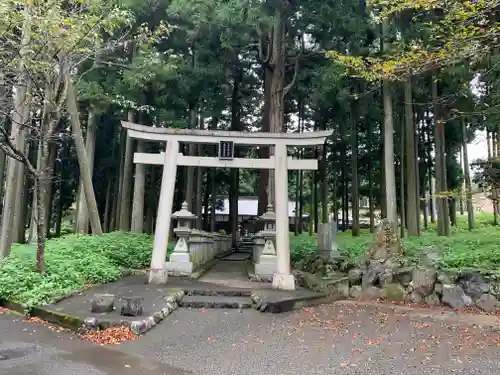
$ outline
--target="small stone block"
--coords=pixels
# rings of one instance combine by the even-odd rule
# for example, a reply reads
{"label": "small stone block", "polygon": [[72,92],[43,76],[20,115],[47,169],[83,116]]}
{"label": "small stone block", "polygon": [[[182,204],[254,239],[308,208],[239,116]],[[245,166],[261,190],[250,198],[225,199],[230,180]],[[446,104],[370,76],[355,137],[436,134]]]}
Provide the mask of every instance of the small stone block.
{"label": "small stone block", "polygon": [[133,321],[130,325],[130,329],[134,334],[139,335],[145,333],[147,330],[147,326],[145,321],[143,320],[139,321]]}
{"label": "small stone block", "polygon": [[93,317],[89,317],[84,320],[84,326],[86,330],[96,331],[98,328],[98,326],[97,319]]}
{"label": "small stone block", "polygon": [[125,316],[139,316],[143,313],[144,297],[122,297],[120,300],[119,311],[120,315]]}
{"label": "small stone block", "polygon": [[153,316],[155,323],[157,323],[157,324],[162,321],[165,317],[165,316],[162,311],[156,311]]}
{"label": "small stone block", "polygon": [[115,301],[115,296],[112,294],[96,294],[93,299],[92,302],[91,308],[91,312],[96,313],[108,313],[113,311],[113,309]]}
{"label": "small stone block", "polygon": [[165,299],[164,299],[166,303],[172,303],[176,302],[177,298],[177,297],[175,294],[170,296],[165,297]]}

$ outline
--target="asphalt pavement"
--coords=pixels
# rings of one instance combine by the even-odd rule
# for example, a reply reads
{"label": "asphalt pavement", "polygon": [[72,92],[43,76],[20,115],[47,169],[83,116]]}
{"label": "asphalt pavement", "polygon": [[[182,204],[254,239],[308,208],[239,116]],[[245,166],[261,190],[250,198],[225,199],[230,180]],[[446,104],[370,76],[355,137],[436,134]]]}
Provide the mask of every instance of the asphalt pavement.
{"label": "asphalt pavement", "polygon": [[127,354],[117,350],[118,346],[114,347],[104,347],[81,340],[73,334],[40,324],[24,322],[23,318],[4,312],[0,317],[0,375],[146,375],[185,375],[190,373],[174,367],[132,354]]}
{"label": "asphalt pavement", "polygon": [[499,318],[458,314],[436,310],[415,310],[383,305],[362,304],[345,302],[308,308],[284,314],[263,314],[253,310],[178,309],[167,319],[141,338],[118,345],[102,346],[83,341],[71,333],[59,331],[46,325],[24,322],[22,318],[9,314],[0,314],[0,375],[186,375],[338,375],[498,375],[500,366],[500,336],[498,330],[492,329]]}
{"label": "asphalt pavement", "polygon": [[[498,375],[500,371],[500,335],[490,328],[475,327],[472,323],[483,324],[483,317],[458,315],[448,312],[394,308],[383,305],[363,305],[352,303],[336,303],[277,315],[259,313],[253,310],[234,311],[209,309],[203,310],[179,309],[160,325],[140,339],[122,344],[119,349],[129,353],[135,353],[188,370],[200,375],[330,375],[334,374],[379,375],[457,375]],[[496,321],[496,317],[487,317],[488,324]]]}

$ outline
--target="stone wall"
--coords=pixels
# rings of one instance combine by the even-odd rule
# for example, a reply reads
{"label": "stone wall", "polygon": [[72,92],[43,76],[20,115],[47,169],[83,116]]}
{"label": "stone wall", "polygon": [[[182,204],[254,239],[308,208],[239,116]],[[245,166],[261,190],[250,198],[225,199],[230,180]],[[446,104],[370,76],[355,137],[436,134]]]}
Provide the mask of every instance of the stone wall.
{"label": "stone wall", "polygon": [[445,305],[457,310],[469,307],[476,307],[487,312],[492,312],[500,310],[500,281],[488,278],[474,271],[465,271],[456,273],[443,271],[433,268],[395,268],[390,270],[378,264],[370,263],[366,269],[354,268],[347,272],[350,286],[349,293],[350,297],[364,299],[380,299],[431,306]]}
{"label": "stone wall", "polygon": [[218,233],[211,233],[198,230],[192,229],[187,236],[179,237],[173,252],[170,256],[169,260],[166,265],[169,275],[182,276],[190,276],[220,255],[231,251],[232,247],[232,241],[231,236],[225,235]]}

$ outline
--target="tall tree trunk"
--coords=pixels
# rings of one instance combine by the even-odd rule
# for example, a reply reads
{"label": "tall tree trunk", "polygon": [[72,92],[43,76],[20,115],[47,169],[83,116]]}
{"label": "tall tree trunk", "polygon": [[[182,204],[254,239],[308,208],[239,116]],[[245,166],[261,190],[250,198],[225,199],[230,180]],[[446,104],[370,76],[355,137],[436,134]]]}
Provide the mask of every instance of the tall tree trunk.
{"label": "tall tree trunk", "polygon": [[328,223],[329,219],[328,214],[329,193],[327,176],[327,145],[326,143],[323,145],[322,156],[320,161],[321,165],[321,186],[322,216],[322,220],[321,218],[322,223]]}
{"label": "tall tree trunk", "polygon": [[435,75],[432,79],[432,93],[434,106],[435,126],[435,144],[436,166],[436,196],[438,220],[438,235],[443,236],[450,236],[449,211],[448,199],[445,195],[447,190],[446,173],[445,137],[445,121],[442,106],[438,103],[439,97],[437,77]]}
{"label": "tall tree trunk", "polygon": [[[272,72],[267,65],[264,65],[264,102],[263,106],[262,129],[263,132],[270,132],[270,118],[269,114],[270,108],[271,80]],[[266,212],[268,203],[268,197],[267,186],[269,179],[269,172],[266,168],[259,171],[259,193],[258,212],[258,216],[262,215]],[[269,158],[270,154],[269,146],[259,146],[259,158],[264,159]],[[264,224],[262,223],[258,223],[259,226]]]}
{"label": "tall tree trunk", "polygon": [[[298,197],[296,207],[296,211],[298,205],[298,223],[296,221],[296,226],[298,225],[298,234],[302,234],[303,230],[303,226],[304,210],[303,212],[304,200],[303,194],[304,186],[304,174],[302,169],[298,173],[298,187],[297,185],[298,193]],[[299,106],[299,131],[301,134],[304,130],[304,106],[305,108],[304,101],[301,95]],[[304,154],[304,150],[305,149],[301,148],[298,154],[299,158],[303,159]]]}
{"label": "tall tree trunk", "polygon": [[[369,209],[370,230],[371,234],[375,232],[375,225],[374,202],[374,188],[373,183],[374,185],[373,176],[373,158],[369,156],[368,161],[368,179],[369,197],[368,195]],[[373,143],[372,139],[373,135],[372,122],[368,119],[368,131],[367,136],[368,148],[367,152],[371,156],[374,151]]]}
{"label": "tall tree trunk", "polygon": [[[185,200],[188,204],[189,209],[192,213],[194,209],[194,204],[196,184],[195,167],[186,167],[187,179],[186,189],[185,196]],[[190,109],[189,129],[194,129],[197,127],[198,119],[198,113],[196,105],[192,105]],[[190,143],[188,146],[188,155],[194,155],[196,151],[196,144]]]}
{"label": "tall tree trunk", "polygon": [[358,150],[357,127],[357,103],[353,104],[352,116],[351,123],[352,121],[351,132],[351,155],[352,153],[351,167],[352,171],[351,172],[352,176],[351,185],[351,197],[352,201],[351,205],[352,215],[352,236],[357,237],[360,235],[359,208],[359,187],[358,164]]}
{"label": "tall tree trunk", "polygon": [[299,170],[295,171],[295,182],[296,186],[295,199],[294,222],[294,235],[298,237],[298,232],[299,212],[299,187],[298,189],[300,176],[299,175]]}
{"label": "tall tree trunk", "polygon": [[158,173],[158,168],[154,165],[152,165],[150,171],[149,179],[151,184],[148,187],[147,199],[146,204],[146,209],[145,232],[148,233],[153,234],[155,229],[155,218],[157,211],[157,204],[158,190],[156,181]]}
{"label": "tall tree trunk", "polygon": [[[230,186],[229,209],[230,213],[229,214],[232,237],[232,244],[233,248],[237,248],[237,239],[239,220],[238,204],[239,200],[239,170],[235,168],[230,170],[231,181]],[[233,86],[231,102],[231,130],[236,131],[240,131],[241,125],[241,85],[243,78],[243,70],[239,65],[239,59],[235,65],[236,67],[233,73]],[[239,157],[239,150],[235,149],[235,155]]]}
{"label": "tall tree trunk", "polygon": [[405,237],[406,220],[407,216],[406,214],[405,189],[405,167],[404,163],[405,155],[405,122],[401,121],[400,142],[400,234],[401,238]]}
{"label": "tall tree trunk", "polygon": [[[133,196],[132,213],[131,232],[142,233],[144,228],[144,210],[145,188],[145,179],[146,175],[145,171],[146,165],[142,164],[135,164],[134,192]],[[144,141],[140,140],[137,143],[137,153],[144,153],[146,149]]]}
{"label": "tall tree trunk", "polygon": [[[412,88],[411,76],[405,82],[405,87],[404,91],[405,99],[405,119],[406,141],[406,198],[407,212],[406,221],[408,232],[408,236],[418,236],[419,228],[419,220],[420,216],[419,207],[419,197],[417,194],[417,183],[415,169],[416,171],[418,165],[416,160],[415,139],[415,130],[413,109]],[[402,132],[403,139],[405,132]],[[404,160],[402,159],[402,164],[404,164]],[[401,157],[405,157],[403,153]],[[402,185],[403,191],[404,189],[404,185]]]}
{"label": "tall tree trunk", "polygon": [[[314,228],[314,232],[317,233],[319,221],[319,205],[318,188],[317,186],[319,178],[318,177],[318,171],[314,171],[313,174],[312,193],[313,191],[313,206]],[[317,158],[317,154],[316,152],[316,156]]]}
{"label": "tall tree trunk", "polygon": [[[21,59],[18,71],[18,77],[13,89],[14,95],[10,138],[18,149],[24,150],[24,132],[23,127],[29,120],[29,112],[31,102],[29,92],[29,76],[26,71],[24,63],[24,59],[30,52],[29,46],[31,35],[31,9],[28,5],[24,10],[24,15],[23,28],[21,38],[21,46],[20,55]],[[10,255],[11,248],[14,234],[14,223],[16,212],[16,203],[18,199],[18,173],[21,163],[9,158],[7,167],[5,192],[0,239],[0,258],[6,257]]]}
{"label": "tall tree trunk", "polygon": [[311,197],[309,219],[309,235],[312,236],[314,232],[314,228],[315,228],[317,224],[316,217],[317,213],[316,208],[316,186],[315,188],[316,180],[316,171],[311,171],[311,180],[310,178],[311,183],[310,187],[311,191]]}
{"label": "tall tree trunk", "polygon": [[109,179],[106,190],[106,196],[105,209],[103,223],[103,230],[106,234],[107,233],[111,231],[111,220],[113,201],[112,188],[113,190],[113,180]]}
{"label": "tall tree trunk", "polygon": [[[6,162],[6,155],[1,149],[0,152],[0,199],[3,198],[5,178],[6,168],[7,163]],[[4,126],[2,125],[0,125],[0,126]]]}
{"label": "tall tree trunk", "polygon": [[45,206],[46,208],[45,215],[45,219],[47,234],[48,237],[51,229],[52,215],[52,209],[54,197],[53,190],[54,187],[55,167],[58,149],[57,144],[51,141],[49,148],[48,167],[49,165],[48,175],[47,190],[45,198],[46,200]]}
{"label": "tall tree trunk", "polygon": [[[460,190],[459,205],[460,215],[463,216],[465,212],[465,206],[464,208],[465,200],[465,179],[461,182]],[[462,171],[462,173],[464,173],[463,152],[463,148],[461,145],[459,153],[459,159],[460,167]]]}
{"label": "tall tree trunk", "polygon": [[491,160],[492,155],[491,148],[491,133],[487,130],[486,129],[486,134],[487,152],[487,156],[488,160]]}
{"label": "tall tree trunk", "polygon": [[[212,168],[210,172],[211,176],[211,198],[210,207],[211,205],[210,214],[210,232],[213,233],[216,231],[216,204],[217,196],[216,198],[217,190],[217,184],[215,183],[216,179],[216,169]],[[218,124],[218,116],[213,116],[210,126],[210,130],[217,130]],[[215,145],[212,150],[212,155],[215,157],[217,153],[217,148]]]}
{"label": "tall tree trunk", "polygon": [[[123,173],[121,183],[121,192],[122,190],[121,201],[117,203],[120,205],[120,212],[119,229],[122,231],[130,231],[131,227],[131,219],[132,197],[133,160],[134,140],[126,132],[125,137],[125,151],[123,169]],[[128,117],[128,122],[134,122],[134,112],[129,110]]]}
{"label": "tall tree trunk", "polygon": [[110,228],[111,230],[115,230],[119,228],[121,208],[122,195],[122,190],[123,186],[122,182],[124,173],[126,138],[126,130],[122,129],[122,131],[118,130],[119,139],[118,152],[118,170],[117,177],[115,183],[115,190],[119,193],[114,195],[113,206]]}
{"label": "tall tree trunk", "polygon": [[[93,172],[95,149],[97,126],[96,111],[94,107],[90,105],[88,112],[87,131],[86,133],[85,146],[88,158],[90,171],[92,177]],[[82,234],[88,234],[89,228],[89,218],[88,211],[85,200],[85,193],[84,193],[82,177],[80,177],[79,198],[77,217],[77,233]]]}
{"label": "tall tree trunk", "polygon": [[[36,243],[38,239],[38,235],[37,231],[38,225],[38,205],[37,203],[38,195],[35,189],[33,192],[32,205],[29,233],[28,240],[29,243]],[[37,169],[41,169],[43,146],[43,141],[41,138],[38,143],[36,154],[36,163]],[[34,187],[36,188],[36,183]]]}
{"label": "tall tree trunk", "polygon": [[419,136],[420,130],[420,117],[418,111],[417,113],[415,130],[414,139],[414,151],[415,169],[416,193],[415,195],[417,211],[417,232],[419,237],[421,233],[421,218],[422,214],[421,205],[421,193],[422,187],[421,189],[420,168],[420,158],[419,160],[420,154],[419,152],[420,148],[420,140]]}
{"label": "tall tree trunk", "polygon": [[[205,169],[201,167],[196,167],[196,209],[195,213],[197,217],[196,222],[196,228],[203,230],[203,215],[202,217],[203,211],[202,207],[203,191],[203,187],[204,175]],[[204,145],[200,144],[197,147],[197,156],[204,156]],[[199,123],[199,128],[203,130],[205,121],[203,117],[204,116],[200,116]]]}
{"label": "tall tree trunk", "polygon": [[79,117],[79,113],[77,103],[76,96],[71,78],[68,71],[66,72],[68,84],[67,95],[67,104],[71,122],[72,131],[74,138],[80,172],[83,177],[83,187],[86,199],[92,231],[93,235],[102,235],[102,231],[98,209],[93,186],[91,169],[84,143]]}
{"label": "tall tree trunk", "polygon": [[[392,222],[396,230],[398,221],[397,210],[396,185],[394,157],[394,142],[393,135],[394,131],[393,118],[393,112],[392,93],[389,80],[385,79],[383,82],[383,98],[384,120],[384,128],[383,132],[384,148],[385,198],[387,219]],[[389,40],[389,25],[387,20],[384,20],[382,24],[383,50],[384,54],[388,52],[390,47]]]}
{"label": "tall tree trunk", "polygon": [[[13,233],[13,242],[18,243],[25,243],[26,239],[25,237],[26,233],[25,227],[26,221],[26,208],[28,196],[24,193],[27,190],[26,186],[29,182],[25,172],[25,165],[20,162],[17,169],[16,190],[16,197]],[[28,155],[30,151],[29,149],[30,144],[26,142],[27,129],[21,126],[20,141],[23,146],[21,149]]]}
{"label": "tall tree trunk", "polygon": [[429,199],[429,212],[431,224],[435,222],[435,199],[434,195],[435,191],[434,186],[434,179],[432,157],[432,143],[431,139],[432,129],[432,121],[429,115],[429,111],[427,111],[425,119],[426,123],[426,154],[428,177]]}
{"label": "tall tree trunk", "polygon": [[60,175],[59,175],[57,188],[58,192],[58,198],[55,205],[55,215],[54,224],[55,228],[54,235],[57,238],[61,236],[62,223],[63,217],[63,201],[62,197],[64,196],[64,184]]}
{"label": "tall tree trunk", "polygon": [[204,184],[203,197],[203,222],[202,226],[204,231],[209,232],[210,232],[209,219],[209,204],[210,192],[210,188],[212,184],[216,184],[214,183],[216,182],[211,180],[211,175],[209,170],[207,170],[206,177],[206,183]]}
{"label": "tall tree trunk", "polygon": [[461,137],[463,153],[464,178],[465,182],[465,191],[467,212],[468,222],[468,227],[469,231],[473,230],[475,226],[474,209],[472,199],[472,187],[471,183],[469,162],[468,158],[467,139],[467,122],[466,118],[462,118],[461,125]]}

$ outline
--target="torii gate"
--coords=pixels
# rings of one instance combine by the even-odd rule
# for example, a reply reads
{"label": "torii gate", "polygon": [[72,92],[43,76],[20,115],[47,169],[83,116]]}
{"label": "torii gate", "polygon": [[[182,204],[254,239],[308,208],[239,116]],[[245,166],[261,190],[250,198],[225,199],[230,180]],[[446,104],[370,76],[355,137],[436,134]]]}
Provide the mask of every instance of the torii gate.
{"label": "torii gate", "polygon": [[[302,133],[277,133],[221,131],[190,129],[156,128],[122,121],[122,127],[126,129],[128,137],[140,140],[166,142],[166,151],[158,154],[134,153],[134,164],[163,165],[160,197],[158,207],[149,279],[150,284],[161,284],[167,281],[168,275],[165,262],[171,224],[177,167],[185,166],[225,168],[274,169],[276,228],[277,273],[273,277],[272,287],[276,289],[295,290],[295,280],[291,273],[288,219],[288,170],[318,170],[318,161],[314,159],[297,160],[287,156],[287,146],[298,147],[318,146],[323,144],[334,131],[325,131]],[[219,157],[187,156],[179,153],[179,142],[203,144],[219,144]],[[243,158],[234,158],[234,145],[259,146],[269,146],[274,148],[274,155],[267,159]]]}

